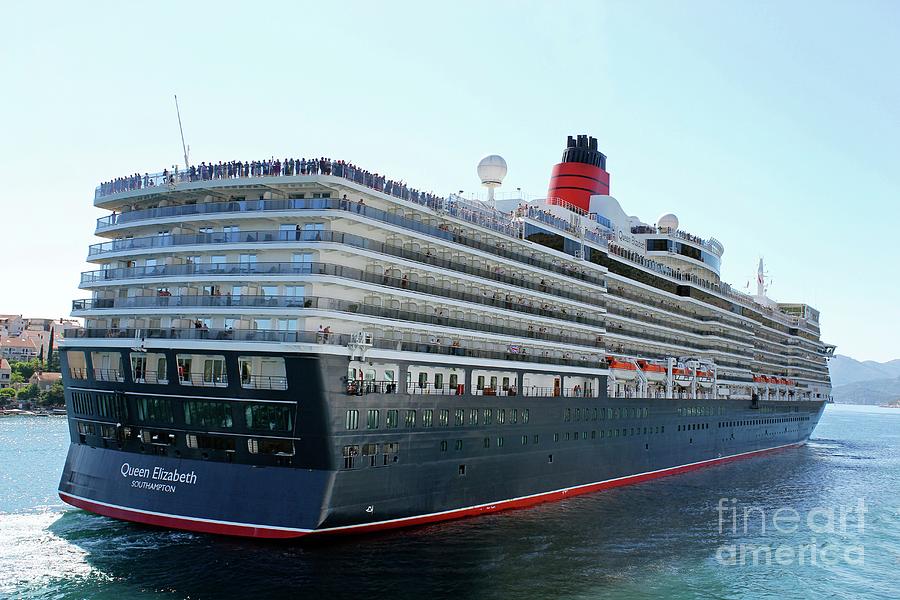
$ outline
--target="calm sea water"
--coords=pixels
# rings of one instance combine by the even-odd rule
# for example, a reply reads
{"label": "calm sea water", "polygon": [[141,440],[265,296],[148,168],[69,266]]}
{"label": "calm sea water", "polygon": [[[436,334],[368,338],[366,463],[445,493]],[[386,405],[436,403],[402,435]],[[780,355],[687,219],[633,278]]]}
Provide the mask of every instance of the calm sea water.
{"label": "calm sea water", "polygon": [[690,598],[897,598],[900,566],[900,410],[829,406],[808,446],[650,482],[531,508],[410,530],[323,544],[269,543],[174,532],[123,523],[77,510],[60,503],[55,492],[68,441],[64,418],[0,418],[0,597],[73,599],[184,598],[362,597],[551,598],[645,597]]}

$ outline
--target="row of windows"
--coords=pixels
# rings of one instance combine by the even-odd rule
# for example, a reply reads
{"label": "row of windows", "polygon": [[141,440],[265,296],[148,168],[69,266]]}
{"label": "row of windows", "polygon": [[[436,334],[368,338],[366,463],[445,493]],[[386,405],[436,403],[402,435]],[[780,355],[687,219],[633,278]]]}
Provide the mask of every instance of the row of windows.
{"label": "row of windows", "polygon": [[[344,446],[342,451],[343,461],[343,466],[346,470],[354,468],[358,465],[367,466],[387,466],[399,462],[399,456],[400,446],[398,442],[386,442],[381,444],[373,443],[368,443],[360,445],[348,445]],[[356,460],[361,457],[361,460]]]}
{"label": "row of windows", "polygon": [[678,431],[685,431],[704,430],[709,428],[709,423],[693,423],[695,424],[678,425]]}
{"label": "row of windows", "polygon": [[[569,441],[607,439],[640,435],[646,435],[661,434],[665,432],[664,426],[617,428],[604,430],[578,431],[553,434],[553,442],[557,443],[562,440]],[[519,438],[521,446],[540,444],[540,437],[537,433],[531,436],[523,435]],[[502,436],[496,436],[495,441],[496,447],[504,447],[506,439]],[[440,451],[446,453],[449,449],[449,442],[443,439],[440,443]],[[463,440],[457,438],[454,445],[456,451],[463,451]],[[482,446],[486,449],[492,447],[491,438],[485,437],[482,441]]]}
{"label": "row of windows", "polygon": [[[286,432],[292,432],[294,428],[294,406],[289,406],[258,403],[241,403],[240,407],[243,411],[246,427],[251,430]],[[182,407],[185,425],[195,427],[208,427],[229,429],[234,427],[234,404],[222,401],[189,400],[182,403]],[[98,416],[124,422],[128,421],[128,406],[124,396],[108,393],[96,393],[96,411],[89,392],[72,392],[73,413],[87,416]],[[171,425],[175,423],[176,404],[169,398],[139,397],[134,399],[135,418],[137,424]]]}
{"label": "row of windows", "polygon": [[693,407],[678,407],[677,412],[678,416],[685,417],[708,416],[721,416],[725,414],[725,406],[720,406],[716,407],[712,406],[697,406]]}
{"label": "row of windows", "polygon": [[[134,439],[151,446],[177,447],[179,433],[143,428],[118,427],[112,424],[94,423],[78,420],[76,424],[78,433],[83,436],[95,436],[108,440],[113,440],[119,443]],[[189,449],[209,450],[236,451],[238,442],[243,443],[244,438],[235,439],[231,437],[188,433],[184,433],[184,445]],[[267,454],[294,455],[293,440],[259,438],[246,438],[247,450],[250,454]]]}
{"label": "row of windows", "polygon": [[734,421],[721,422],[718,427],[735,427],[768,424],[773,424],[791,422],[804,422],[809,420],[810,416],[796,416],[794,417],[774,418],[758,419]]}
{"label": "row of windows", "polygon": [[[481,409],[460,409],[453,410],[452,426],[463,426],[467,424],[471,426],[499,424],[518,424],[520,417],[523,424],[528,424],[530,417],[530,409],[493,409],[489,408]],[[401,417],[404,428],[415,428],[418,423],[418,411],[414,409],[409,409],[402,411],[395,409],[388,409],[383,411],[379,409],[368,409],[366,415],[366,429],[372,430],[381,428],[381,413],[385,413],[384,428],[391,429],[400,427]],[[346,430],[356,430],[360,428],[360,419],[359,410],[352,409],[346,411],[345,426]],[[435,423],[435,409],[423,409],[421,417],[421,426],[427,428],[433,427]],[[451,426],[451,409],[439,409],[437,416],[437,425],[441,427]]]}
{"label": "row of windows", "polygon": [[642,408],[630,407],[624,408],[608,408],[604,409],[592,408],[576,409],[566,408],[564,416],[564,421],[566,422],[582,420],[582,412],[585,421],[590,421],[618,419],[649,418],[649,409],[645,407]]}

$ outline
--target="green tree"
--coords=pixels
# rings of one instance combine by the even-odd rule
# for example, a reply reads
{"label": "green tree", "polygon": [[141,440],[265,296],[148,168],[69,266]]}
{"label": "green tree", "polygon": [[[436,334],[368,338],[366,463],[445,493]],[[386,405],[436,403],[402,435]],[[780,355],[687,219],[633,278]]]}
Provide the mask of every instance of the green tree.
{"label": "green tree", "polygon": [[21,361],[11,362],[10,366],[13,373],[18,373],[22,376],[24,380],[28,380],[33,375],[35,371],[41,369],[41,364],[37,359],[33,359],[30,361]]}
{"label": "green tree", "polygon": [[12,372],[10,380],[12,385],[18,385],[23,384],[25,380],[22,374],[18,372]]}
{"label": "green tree", "polygon": [[41,393],[38,402],[39,406],[59,406],[65,404],[64,388],[61,381],[57,381],[46,391]]}
{"label": "green tree", "polygon": [[17,396],[17,400],[21,402],[29,402],[37,400],[41,396],[41,392],[37,384],[33,383],[21,389],[20,389]]}
{"label": "green tree", "polygon": [[11,388],[6,388],[0,389],[0,406],[5,406],[11,403],[15,399],[16,395],[16,390],[10,387]]}

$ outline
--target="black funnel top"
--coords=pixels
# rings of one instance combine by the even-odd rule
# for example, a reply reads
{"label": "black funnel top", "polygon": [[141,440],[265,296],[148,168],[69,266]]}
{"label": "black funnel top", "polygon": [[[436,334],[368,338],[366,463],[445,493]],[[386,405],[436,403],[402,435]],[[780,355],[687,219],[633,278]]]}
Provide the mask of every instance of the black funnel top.
{"label": "black funnel top", "polygon": [[599,151],[596,138],[585,135],[579,135],[576,137],[568,136],[567,145],[566,149],[563,154],[561,163],[571,162],[587,164],[606,169],[606,156]]}

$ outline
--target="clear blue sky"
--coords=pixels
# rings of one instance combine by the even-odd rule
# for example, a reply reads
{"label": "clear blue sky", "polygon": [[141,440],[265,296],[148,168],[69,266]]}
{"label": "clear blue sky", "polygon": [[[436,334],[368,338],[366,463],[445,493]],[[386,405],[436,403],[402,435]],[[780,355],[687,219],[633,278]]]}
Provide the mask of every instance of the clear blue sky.
{"label": "clear blue sky", "polygon": [[67,316],[72,298],[88,296],[76,286],[99,211],[92,207],[93,187],[101,180],[136,171],[154,171],[182,160],[172,94],[178,93],[193,161],[322,155],[342,158],[438,192],[476,189],[475,164],[485,153],[501,153],[510,165],[505,187],[540,195],[570,133],[597,135],[612,175],[612,192],[629,212],[651,222],[665,210],[677,213],[685,229],[724,241],[723,277],[739,288],[752,277],[761,254],[774,280],[770,295],[781,301],[806,301],[822,310],[824,338],[855,358],[885,360],[900,356],[900,209],[900,80],[896,63],[900,53],[900,2],[449,2],[260,2],[242,6],[221,1],[205,4],[18,2],[5,7],[0,32],[0,175],[3,181],[0,313]]}

